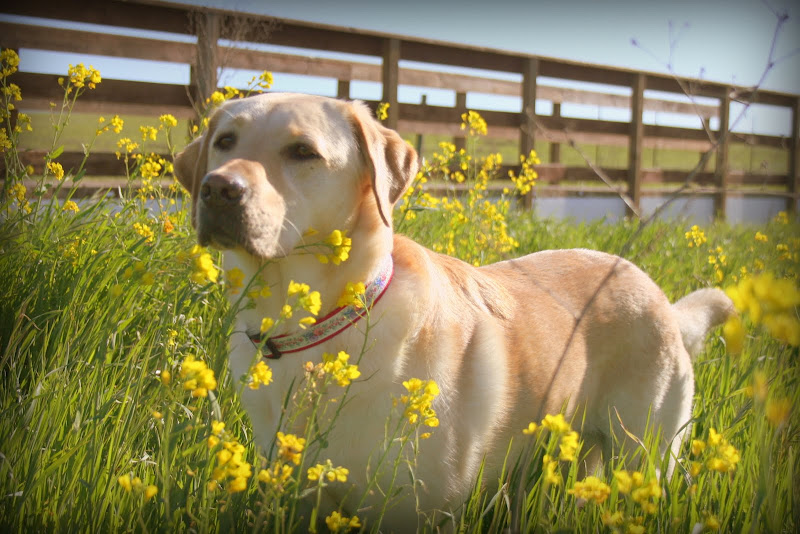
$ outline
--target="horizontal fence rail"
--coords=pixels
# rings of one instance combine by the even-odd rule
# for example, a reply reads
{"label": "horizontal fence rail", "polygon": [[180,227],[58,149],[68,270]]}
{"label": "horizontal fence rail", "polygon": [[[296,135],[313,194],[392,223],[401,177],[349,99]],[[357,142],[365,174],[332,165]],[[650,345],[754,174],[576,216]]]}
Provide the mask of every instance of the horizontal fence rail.
{"label": "horizontal fence rail", "polygon": [[[171,62],[192,67],[189,86],[107,79],[81,97],[74,111],[155,116],[169,112],[179,118],[194,119],[205,98],[216,88],[218,67],[318,76],[337,80],[339,97],[350,98],[350,81],[381,82],[383,102],[391,104],[387,125],[409,134],[451,136],[459,140],[464,134],[460,127],[468,93],[520,97],[522,112],[480,111],[493,137],[518,140],[520,152],[527,153],[537,140],[547,142],[549,163],[540,166],[540,194],[573,194],[577,191],[601,192],[598,172],[589,165],[567,166],[560,163],[561,145],[626,146],[628,162],[624,168],[601,168],[603,174],[618,185],[603,189],[612,194],[624,193],[638,207],[642,195],[663,194],[665,189],[642,188],[642,184],[674,184],[686,181],[687,171],[642,168],[642,149],[670,149],[703,153],[714,151],[714,170],[703,169],[693,175],[688,193],[702,192],[714,195],[717,213],[724,217],[726,196],[755,194],[785,197],[788,210],[796,209],[800,184],[798,145],[800,96],[699,80],[560,60],[517,53],[358,30],[158,2],[86,0],[78,6],[51,0],[39,0],[3,6],[4,13],[179,34],[182,40],[157,39],[0,21],[0,46],[5,48],[68,52]],[[763,104],[783,108],[792,118],[791,136],[729,133],[731,102]],[[735,144],[774,149],[785,155],[789,167],[787,174],[742,172],[730,169],[730,147]],[[19,71],[12,80],[24,90],[23,109],[46,110],[63,95],[56,76]],[[451,90],[457,95],[455,108],[397,102],[399,85]],[[249,43],[263,43],[376,57],[380,63],[314,57],[244,48]],[[561,116],[561,104],[578,104],[630,110],[630,122]],[[97,153],[86,162],[86,174],[104,176],[125,175],[125,165],[112,154]],[[696,117],[703,127],[691,128],[645,124],[643,117],[646,112],[670,113]],[[622,87],[619,94],[559,87],[539,82],[541,77]],[[435,71],[436,65],[474,68],[518,75],[519,81]],[[709,99],[716,99],[717,105],[653,97],[649,91]],[[40,171],[44,152],[33,150],[22,154],[23,161]],[[66,169],[83,161],[83,153],[65,152],[58,159]],[[535,114],[536,101],[552,102],[552,115]],[[426,63],[431,69],[403,67],[403,61]]]}

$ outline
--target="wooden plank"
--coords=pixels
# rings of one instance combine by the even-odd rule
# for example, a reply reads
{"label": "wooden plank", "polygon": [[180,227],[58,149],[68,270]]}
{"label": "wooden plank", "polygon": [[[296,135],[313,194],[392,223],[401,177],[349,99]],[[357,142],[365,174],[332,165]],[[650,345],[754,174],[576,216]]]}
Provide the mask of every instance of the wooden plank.
{"label": "wooden plank", "polygon": [[540,66],[538,58],[529,58],[524,62],[523,69],[522,98],[522,116],[520,120],[520,154],[527,155],[534,149],[534,144],[537,125],[537,120],[535,106],[537,95],[537,81]]}
{"label": "wooden plank", "polygon": [[193,63],[195,56],[195,44],[189,43],[109,34],[94,32],[45,27],[34,25],[0,22],[0,40],[4,47],[11,47],[99,55],[181,63]]}
{"label": "wooden plank", "polygon": [[788,192],[794,196],[787,199],[787,210],[791,213],[796,214],[798,210],[797,206],[800,192],[800,97],[795,97],[792,108],[792,125],[791,142],[789,156]]}
{"label": "wooden plank", "polygon": [[400,39],[386,39],[383,46],[382,67],[382,101],[389,105],[388,116],[384,122],[387,127],[396,129],[400,115],[400,111],[398,103],[399,69],[399,62],[401,55]]}
{"label": "wooden plank", "polygon": [[[101,115],[113,115],[117,114],[124,117],[133,115],[153,118],[165,114],[171,114],[179,119],[192,119],[196,117],[196,112],[188,103],[188,97],[186,105],[180,106],[169,104],[133,104],[118,102],[108,102],[88,100],[81,98],[76,103],[73,109],[74,113],[87,113]],[[19,108],[24,111],[50,111],[52,99],[35,98],[26,96],[19,104]]]}
{"label": "wooden plank", "polygon": [[714,206],[715,216],[724,219],[726,214],[726,210],[727,198],[726,189],[728,185],[729,161],[729,137],[728,133],[730,118],[731,90],[725,92],[720,100],[719,123],[719,130],[717,136],[716,161],[715,172],[716,184],[719,189],[719,193],[714,198]]}
{"label": "wooden plank", "polygon": [[22,2],[4,2],[3,13],[60,20],[71,21],[176,33],[190,33],[187,8],[160,4],[143,5],[138,2],[100,0],[83,0],[79,2],[66,2],[62,0],[34,0]]}
{"label": "wooden plank", "polygon": [[633,206],[626,206],[626,215],[638,215],[641,197],[641,186],[642,178],[641,174],[643,141],[644,135],[643,112],[644,90],[646,80],[644,74],[640,73],[633,77],[631,103],[631,119],[629,136],[628,159],[627,188],[627,194]]}
{"label": "wooden plank", "polygon": [[[186,87],[181,85],[105,79],[92,90],[87,89],[78,101],[122,103],[141,105],[149,105],[182,107],[191,106]],[[55,102],[61,102],[63,95],[63,90],[57,83],[59,76],[46,74],[19,72],[14,74],[11,80],[22,88],[24,98],[22,102],[23,107],[26,99],[42,99]]]}

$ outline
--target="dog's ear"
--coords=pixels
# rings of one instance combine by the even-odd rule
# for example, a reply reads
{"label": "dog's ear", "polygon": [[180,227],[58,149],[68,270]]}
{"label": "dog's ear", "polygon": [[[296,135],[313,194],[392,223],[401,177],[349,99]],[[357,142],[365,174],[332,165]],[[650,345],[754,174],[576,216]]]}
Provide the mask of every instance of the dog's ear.
{"label": "dog's ear", "polygon": [[360,102],[352,102],[354,129],[359,146],[368,170],[371,174],[372,188],[381,218],[386,226],[391,227],[392,209],[415,177],[418,169],[418,158],[415,150],[394,131],[383,126],[374,119],[366,105]]}
{"label": "dog's ear", "polygon": [[174,161],[174,173],[180,184],[191,194],[192,200],[192,225],[196,226],[196,209],[200,185],[201,182],[206,173],[208,146],[208,140],[210,137],[210,131],[206,131],[199,137],[194,140],[175,156]]}

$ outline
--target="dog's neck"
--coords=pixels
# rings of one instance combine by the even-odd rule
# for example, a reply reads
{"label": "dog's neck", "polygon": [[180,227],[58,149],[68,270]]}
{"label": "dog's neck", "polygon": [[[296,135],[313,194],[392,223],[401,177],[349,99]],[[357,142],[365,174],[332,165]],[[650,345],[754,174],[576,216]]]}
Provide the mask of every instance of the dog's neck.
{"label": "dog's neck", "polygon": [[[250,334],[257,333],[262,318],[269,317],[277,322],[285,302],[290,281],[308,284],[310,291],[319,291],[322,304],[318,317],[322,317],[335,308],[348,282],[367,284],[377,276],[384,258],[392,253],[392,230],[381,224],[377,231],[374,225],[369,228],[358,225],[346,234],[353,240],[349,258],[338,265],[320,262],[314,254],[298,249],[293,253],[281,258],[270,260],[260,260],[239,249],[224,251],[224,267],[227,271],[237,266],[243,273],[245,285],[255,276],[269,286],[272,294],[269,298],[255,298],[255,308],[242,310],[239,314]],[[296,310],[290,319],[280,322],[272,335],[297,331],[299,319],[312,315],[304,310]],[[242,294],[228,294],[234,304]],[[319,241],[325,237],[317,235],[307,240]],[[242,303],[246,303],[247,296],[243,296]],[[252,286],[261,285],[257,280]]]}

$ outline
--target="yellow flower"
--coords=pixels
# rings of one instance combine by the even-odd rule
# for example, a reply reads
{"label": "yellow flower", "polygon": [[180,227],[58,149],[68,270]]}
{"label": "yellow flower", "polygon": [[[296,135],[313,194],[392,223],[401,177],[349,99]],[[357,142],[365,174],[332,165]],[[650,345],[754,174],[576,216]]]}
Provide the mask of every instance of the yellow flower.
{"label": "yellow flower", "polygon": [[176,127],[178,123],[177,119],[173,115],[169,114],[164,114],[159,117],[160,124],[168,128]]}
{"label": "yellow flower", "polygon": [[306,441],[304,438],[299,438],[292,434],[285,434],[282,432],[277,432],[278,449],[279,447],[278,455],[282,458],[295,464],[295,465],[299,465]]}
{"label": "yellow flower", "polygon": [[704,527],[709,530],[714,531],[719,530],[721,525],[719,520],[714,514],[708,513],[704,521]]}
{"label": "yellow flower", "polygon": [[366,290],[365,285],[361,282],[354,283],[348,282],[343,293],[339,298],[337,302],[338,307],[352,306],[356,308],[362,308],[363,306],[362,298]]}
{"label": "yellow flower", "polygon": [[200,285],[204,284],[208,282],[216,283],[220,271],[214,267],[213,261],[209,253],[202,247],[196,245],[190,250],[189,255],[193,259],[192,263],[193,271],[190,277],[192,281]]}
{"label": "yellow flower", "polygon": [[732,354],[740,354],[743,348],[745,339],[745,333],[742,321],[738,316],[734,315],[727,320],[723,326],[723,334],[728,352]]}
{"label": "yellow flower", "polygon": [[291,280],[288,286],[287,295],[290,296],[299,295],[303,296],[309,294],[310,288],[307,284],[299,283]]}
{"label": "yellow flower", "polygon": [[78,204],[71,200],[67,200],[64,204],[62,208],[63,211],[71,211],[76,213],[80,211]]}
{"label": "yellow flower", "polygon": [[560,443],[559,460],[564,461],[574,461],[576,458],[576,453],[578,446],[578,433],[575,431],[570,431],[565,433],[561,436]]}
{"label": "yellow flower", "polygon": [[785,211],[779,211],[773,219],[773,221],[784,225],[789,224],[789,217],[787,212]]}
{"label": "yellow flower", "polygon": [[623,494],[627,494],[642,485],[644,477],[639,471],[629,472],[625,470],[613,471],[614,480],[616,479],[618,491]]}
{"label": "yellow flower", "polygon": [[132,488],[132,486],[131,479],[129,475],[126,474],[119,477],[118,478],[118,482],[123,488],[126,492],[131,492]]}
{"label": "yellow flower", "polygon": [[243,285],[244,278],[244,274],[239,268],[235,267],[226,271],[226,276],[229,284],[228,291],[232,294],[238,294]]}
{"label": "yellow flower", "polygon": [[293,311],[291,306],[287,304],[282,307],[280,314],[282,318],[287,319],[291,318],[293,314]]}
{"label": "yellow flower", "polygon": [[388,118],[388,110],[391,104],[382,102],[378,106],[376,112],[376,116],[378,120],[383,121]]}
{"label": "yellow flower", "polygon": [[333,467],[332,461],[328,459],[325,464],[318,464],[308,469],[307,474],[308,480],[313,481],[321,480],[325,478],[330,482],[338,481],[339,482],[346,482],[349,471],[347,468],[341,467]]}
{"label": "yellow flower", "polygon": [[264,317],[262,320],[260,328],[260,332],[263,334],[269,331],[274,325],[274,320],[269,317]]}
{"label": "yellow flower", "polygon": [[697,225],[693,225],[690,230],[685,233],[685,237],[688,241],[687,246],[690,248],[695,247],[699,247],[707,241],[706,237],[704,233]]}
{"label": "yellow flower", "polygon": [[341,515],[338,511],[333,511],[326,519],[326,524],[331,532],[335,533],[337,532],[360,528],[361,524],[357,516],[350,518]]}
{"label": "yellow flower", "polygon": [[558,470],[558,462],[546,453],[543,458],[543,462],[544,480],[546,484],[557,485],[561,483],[561,476]]}
{"label": "yellow flower", "polygon": [[304,317],[298,321],[298,324],[301,329],[305,329],[309,326],[316,324],[316,319],[313,317]]}
{"label": "yellow flower", "polygon": [[149,500],[155,496],[158,492],[158,488],[154,485],[148,485],[145,490],[144,493],[145,500]]}
{"label": "yellow flower", "polygon": [[434,399],[439,395],[440,391],[436,383],[432,380],[428,380],[424,381],[417,378],[412,378],[402,384],[410,394],[401,396],[400,402],[407,406],[405,407],[404,414],[408,419],[411,424],[416,424],[421,416],[423,424],[434,428],[440,424],[432,405]]}
{"label": "yellow flower", "polygon": [[297,301],[300,306],[311,314],[316,315],[320,312],[321,308],[321,300],[320,293],[316,291],[312,291],[306,295],[300,296]]}
{"label": "yellow flower", "polygon": [[535,433],[538,429],[538,425],[534,422],[530,422],[527,428],[523,429],[523,434],[530,435]]}
{"label": "yellow flower", "polygon": [[206,397],[209,390],[214,390],[217,386],[217,382],[214,375],[213,370],[209,369],[203,361],[195,359],[193,355],[188,355],[181,364],[180,376],[184,381],[183,386],[185,390],[192,390],[192,397]]}
{"label": "yellow flower", "polygon": [[253,390],[257,390],[262,385],[269,385],[273,378],[272,370],[269,367],[264,361],[260,361],[250,368],[250,382],[248,383],[248,387]]}
{"label": "yellow flower", "polygon": [[461,115],[462,122],[461,129],[463,130],[469,127],[469,135],[487,135],[488,130],[486,121],[482,118],[478,112],[471,110]]}
{"label": "yellow flower", "polygon": [[146,224],[136,222],[133,225],[133,230],[141,236],[145,238],[145,242],[149,243],[153,242],[154,238],[154,231]]}
{"label": "yellow flower", "polygon": [[348,385],[354,380],[360,376],[360,372],[357,365],[349,364],[349,354],[343,351],[339,351],[337,355],[326,353],[322,355],[323,363],[322,370],[335,378],[339,387],[344,387]]}
{"label": "yellow flower", "polygon": [[791,401],[787,397],[782,399],[773,399],[768,402],[766,408],[766,417],[774,426],[779,427],[787,421],[791,410]]}
{"label": "yellow flower", "polygon": [[768,242],[768,236],[767,236],[759,231],[757,231],[755,235],[755,240],[761,242]]}
{"label": "yellow flower", "polygon": [[560,414],[554,415],[547,414],[541,423],[543,427],[555,433],[562,433],[569,432],[571,428],[569,424],[565,420],[563,414],[558,413]]}
{"label": "yellow flower", "polygon": [[346,231],[335,230],[324,240],[324,244],[331,248],[331,253],[328,255],[317,255],[318,260],[322,263],[326,263],[329,261],[337,265],[349,258],[349,251],[351,250],[352,242],[351,238],[347,237]]}
{"label": "yellow flower", "polygon": [[581,481],[576,483],[567,493],[586,500],[601,504],[607,499],[611,492],[611,488],[597,477],[590,476]]}
{"label": "yellow flower", "polygon": [[124,125],[124,121],[118,115],[114,115],[114,117],[110,120],[110,124],[115,133],[121,133],[122,130]]}
{"label": "yellow flower", "polygon": [[65,173],[63,168],[61,164],[56,162],[48,162],[46,167],[54,176],[59,181],[63,179]]}
{"label": "yellow flower", "polygon": [[274,462],[271,469],[262,469],[258,474],[258,481],[269,484],[277,489],[282,490],[284,485],[291,477],[293,473],[293,467],[290,465],[284,464],[280,462]]}
{"label": "yellow flower", "polygon": [[165,369],[161,371],[160,376],[161,381],[163,385],[169,385],[171,381],[171,374],[169,370]]}

